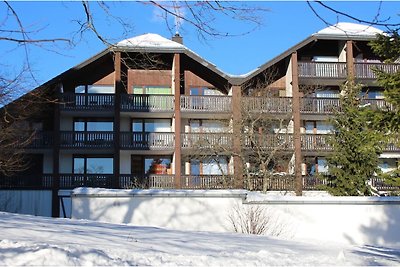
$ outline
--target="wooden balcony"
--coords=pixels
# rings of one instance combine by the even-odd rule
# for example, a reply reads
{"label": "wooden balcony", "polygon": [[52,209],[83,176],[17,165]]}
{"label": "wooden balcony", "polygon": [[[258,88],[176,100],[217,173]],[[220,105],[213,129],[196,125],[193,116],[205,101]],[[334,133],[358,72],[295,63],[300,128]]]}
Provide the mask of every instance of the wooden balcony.
{"label": "wooden balcony", "polygon": [[361,79],[376,79],[377,77],[374,71],[374,69],[380,70],[387,73],[395,73],[399,71],[400,71],[400,64],[395,64],[375,63],[360,63],[356,62],[355,64],[354,62],[355,73],[355,77]]}
{"label": "wooden balcony", "polygon": [[250,135],[250,134],[244,137],[244,145],[245,149],[266,150],[271,150],[275,149],[282,150],[293,150],[294,148],[293,139],[293,135],[291,134],[277,133],[279,134],[257,134]]}
{"label": "wooden balcony", "polygon": [[111,112],[114,108],[114,94],[83,94],[67,93],[63,93],[61,100],[63,104],[59,106],[61,110],[76,111],[106,111]]}
{"label": "wooden balcony", "polygon": [[31,143],[27,146],[27,148],[32,149],[51,149],[53,146],[53,133],[51,132],[50,132],[39,131],[35,132]]}
{"label": "wooden balcony", "polygon": [[300,101],[300,112],[306,114],[333,114],[335,111],[340,110],[340,103],[339,98],[321,98],[309,97],[307,98],[301,98]]}
{"label": "wooden balcony", "polygon": [[203,149],[214,149],[218,151],[232,148],[233,144],[233,139],[232,133],[216,132],[203,132],[199,133],[181,133],[181,149],[190,149],[194,150]]}
{"label": "wooden balcony", "polygon": [[182,188],[185,189],[230,189],[234,188],[234,179],[232,175],[183,175],[182,178]]}
{"label": "wooden balcony", "polygon": [[175,187],[174,180],[174,176],[172,175],[162,175],[150,174],[148,178],[149,188],[150,188],[171,189]]}
{"label": "wooden balcony", "polygon": [[122,132],[120,140],[122,149],[137,150],[173,150],[175,142],[175,133],[169,132]]}
{"label": "wooden balcony", "polygon": [[12,190],[21,189],[29,189],[34,190],[39,189],[37,190],[44,189],[51,189],[53,185],[53,177],[51,174],[33,175],[29,175],[18,174],[11,176],[6,176],[0,175],[0,189],[8,189]]}
{"label": "wooden balcony", "polygon": [[347,77],[346,62],[298,62],[298,71],[299,77],[304,78],[314,78],[335,79],[346,79]]}
{"label": "wooden balcony", "polygon": [[326,134],[304,134],[302,135],[301,136],[301,146],[302,150],[309,151],[333,151],[332,147],[328,144],[328,139],[330,135]]}
{"label": "wooden balcony", "polygon": [[[337,111],[341,111],[341,107],[339,98],[324,98],[310,97],[300,98],[300,111],[302,114],[306,114],[310,115],[314,114],[318,115],[329,115],[333,114]],[[394,107],[383,99],[361,99],[361,105],[369,106],[373,109],[386,110],[394,110]]]}
{"label": "wooden balcony", "polygon": [[60,147],[70,149],[112,149],[114,146],[114,132],[110,132],[96,131],[88,132],[66,131],[62,131],[60,134]]}
{"label": "wooden balcony", "polygon": [[286,114],[292,112],[292,99],[287,97],[242,97],[243,104],[243,108],[245,112],[271,113],[274,114]]}
{"label": "wooden balcony", "polygon": [[174,95],[149,95],[129,94],[121,95],[121,111],[128,112],[174,112]]}
{"label": "wooden balcony", "polygon": [[113,174],[60,174],[60,188],[65,189],[70,189],[78,187],[95,187],[108,188],[112,188],[114,176]]}
{"label": "wooden balcony", "polygon": [[180,101],[180,105],[182,113],[209,113],[213,114],[222,113],[231,113],[232,109],[231,104],[231,96],[181,96]]}

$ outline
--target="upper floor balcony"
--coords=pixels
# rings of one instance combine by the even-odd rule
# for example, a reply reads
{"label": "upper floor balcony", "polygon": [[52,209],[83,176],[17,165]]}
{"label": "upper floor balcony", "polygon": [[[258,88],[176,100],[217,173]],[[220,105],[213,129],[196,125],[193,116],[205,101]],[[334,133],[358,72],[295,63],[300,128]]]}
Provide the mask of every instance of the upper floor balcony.
{"label": "upper floor balcony", "polygon": [[135,94],[122,94],[121,97],[121,111],[126,112],[149,112],[174,113],[174,95],[157,95]]}
{"label": "upper floor balcony", "polygon": [[27,149],[49,149],[53,148],[53,134],[52,132],[42,131],[36,131],[27,139],[29,139],[29,143],[24,147]]}
{"label": "upper floor balcony", "polygon": [[232,110],[231,96],[181,96],[180,101],[180,106],[183,117],[188,116],[192,118],[201,117],[208,115],[208,117],[213,118],[231,114]]}
{"label": "upper floor balcony", "polygon": [[76,131],[61,131],[60,134],[60,148],[69,149],[112,149],[114,146],[114,132],[106,131],[82,131],[84,132]]}
{"label": "upper floor balcony", "polygon": [[244,112],[255,112],[262,113],[283,114],[292,113],[292,98],[286,97],[242,97],[243,104],[243,108]]}
{"label": "upper floor balcony", "polygon": [[[337,79],[342,80],[347,78],[348,73],[347,66],[345,62],[298,62],[298,74],[300,78],[310,78],[333,79]],[[382,71],[390,73],[394,73],[400,70],[400,64],[371,63],[369,62],[354,62],[354,72],[355,78],[362,79],[376,79],[377,77],[373,69],[383,70]]]}
{"label": "upper floor balcony", "polygon": [[[331,115],[335,113],[335,111],[341,111],[341,106],[339,98],[331,98],[309,97],[305,97],[300,99],[300,112],[305,115],[309,114],[324,115]],[[369,106],[374,109],[387,110],[394,110],[394,106],[387,102],[383,99],[361,99],[361,105]]]}
{"label": "upper floor balcony", "polygon": [[173,150],[175,145],[175,133],[169,132],[122,132],[120,141],[121,145],[120,144],[121,149],[134,150]]}
{"label": "upper floor balcony", "polygon": [[61,98],[62,104],[60,107],[61,110],[70,111],[111,111],[114,109],[115,99],[115,94],[86,93],[64,93]]}

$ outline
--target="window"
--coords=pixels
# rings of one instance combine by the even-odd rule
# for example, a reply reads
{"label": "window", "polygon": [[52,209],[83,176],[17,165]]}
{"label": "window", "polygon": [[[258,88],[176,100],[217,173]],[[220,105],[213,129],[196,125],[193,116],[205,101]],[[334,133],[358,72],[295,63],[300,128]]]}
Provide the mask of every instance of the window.
{"label": "window", "polygon": [[95,156],[91,157],[87,156],[74,156],[73,165],[73,173],[76,174],[113,174],[113,158],[111,157],[101,157]]}
{"label": "window", "polygon": [[191,175],[224,175],[228,174],[228,161],[227,157],[223,156],[219,156],[215,158],[211,158],[200,160],[192,159],[190,162],[190,171]]}
{"label": "window", "polygon": [[133,86],[132,90],[133,92],[133,94],[139,94],[158,95],[170,95],[172,94],[172,90],[170,87],[164,86]]}
{"label": "window", "polygon": [[190,127],[192,132],[224,132],[228,131],[228,127],[229,123],[228,121],[208,120],[197,119],[193,119],[191,120],[190,121]]}
{"label": "window", "polygon": [[190,95],[197,96],[215,95],[223,95],[223,93],[216,89],[215,88],[199,87],[198,88],[194,87],[195,88],[190,88]]}
{"label": "window", "polygon": [[76,87],[75,88],[75,93],[80,94],[85,94],[83,93],[92,94],[114,94],[115,92],[115,87],[112,85],[81,85]]}
{"label": "window", "polygon": [[74,131],[113,131],[113,121],[111,121],[107,119],[92,119],[94,118],[88,119],[79,118],[74,120]]}
{"label": "window", "polygon": [[135,132],[171,132],[171,123],[172,123],[170,119],[136,119],[132,120],[132,131]]}
{"label": "window", "polygon": [[159,157],[155,156],[153,157],[146,157],[144,161],[144,170],[146,175],[153,174],[170,174],[171,172],[171,158],[169,157]]}

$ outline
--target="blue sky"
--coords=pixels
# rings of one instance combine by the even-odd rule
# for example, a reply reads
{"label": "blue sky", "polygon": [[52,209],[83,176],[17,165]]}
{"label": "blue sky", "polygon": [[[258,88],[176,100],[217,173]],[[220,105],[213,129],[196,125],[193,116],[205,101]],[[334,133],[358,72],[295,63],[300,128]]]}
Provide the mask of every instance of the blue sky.
{"label": "blue sky", "polygon": [[[250,5],[256,5],[271,10],[265,13],[263,25],[255,31],[243,36],[218,38],[209,38],[205,41],[198,38],[197,34],[185,22],[181,31],[185,45],[227,73],[236,74],[244,74],[264,63],[326,26],[322,21],[315,16],[305,1],[287,2],[274,1],[272,2],[259,1],[246,3]],[[28,30],[40,30],[32,37],[41,38],[52,38],[56,37],[73,38],[77,44],[73,48],[60,43],[55,46],[37,47],[30,47],[28,51],[31,65],[38,82],[42,83],[48,80],[103,50],[105,46],[90,33],[86,33],[82,36],[73,34],[79,27],[76,20],[85,17],[80,2],[10,2],[19,14],[22,21],[27,26]],[[96,21],[102,34],[114,42],[129,37],[151,32],[170,38],[171,34],[163,20],[158,17],[159,13],[155,7],[143,3],[121,2],[107,2],[114,14],[119,16],[128,24],[134,27],[126,36],[116,22],[100,12],[96,3],[90,2]],[[369,2],[356,1],[358,2],[327,2],[327,4],[366,20],[371,20],[376,16],[379,2],[367,1]],[[24,59],[24,50],[2,41],[0,45],[0,56],[2,60],[2,68],[10,73],[18,71]],[[393,21],[399,21],[400,2],[391,1],[384,1],[381,7],[380,14],[381,19],[389,18]],[[215,22],[215,26],[229,32],[247,30],[245,23],[235,23],[218,16]],[[353,22],[349,19],[340,17],[319,8],[319,14],[332,23],[339,21]],[[5,15],[4,5],[0,10],[0,17]],[[10,18],[8,27],[14,25]]]}

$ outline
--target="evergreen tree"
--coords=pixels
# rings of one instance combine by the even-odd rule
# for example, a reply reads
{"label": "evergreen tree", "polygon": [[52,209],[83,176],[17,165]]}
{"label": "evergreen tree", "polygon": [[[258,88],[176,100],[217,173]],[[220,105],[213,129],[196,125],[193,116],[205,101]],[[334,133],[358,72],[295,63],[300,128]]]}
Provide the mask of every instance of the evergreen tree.
{"label": "evergreen tree", "polygon": [[[379,85],[385,89],[384,94],[386,100],[390,105],[390,109],[380,110],[375,123],[377,128],[384,133],[389,142],[395,144],[400,148],[400,68],[395,72],[385,72],[385,68],[383,68],[374,70],[378,78],[377,80]],[[397,30],[384,35],[378,35],[377,39],[371,42],[370,45],[375,53],[384,59],[385,63],[399,63],[400,57],[400,36]],[[382,176],[386,178],[386,182],[392,185],[400,186],[400,170],[397,169]]]}
{"label": "evergreen tree", "polygon": [[360,97],[361,91],[361,85],[356,84],[352,81],[347,81],[342,87],[340,100],[342,109],[337,111],[334,117],[331,121],[335,129],[335,133],[330,140],[330,144],[333,148],[333,153],[327,157],[327,161],[330,173],[326,175],[328,180],[328,191],[335,195],[349,196],[366,195],[372,195],[371,187],[367,184],[369,179],[380,172],[378,165],[378,159],[385,145],[382,141],[383,137],[382,133],[375,129],[373,122],[375,119],[375,112],[367,105],[363,105]]}

